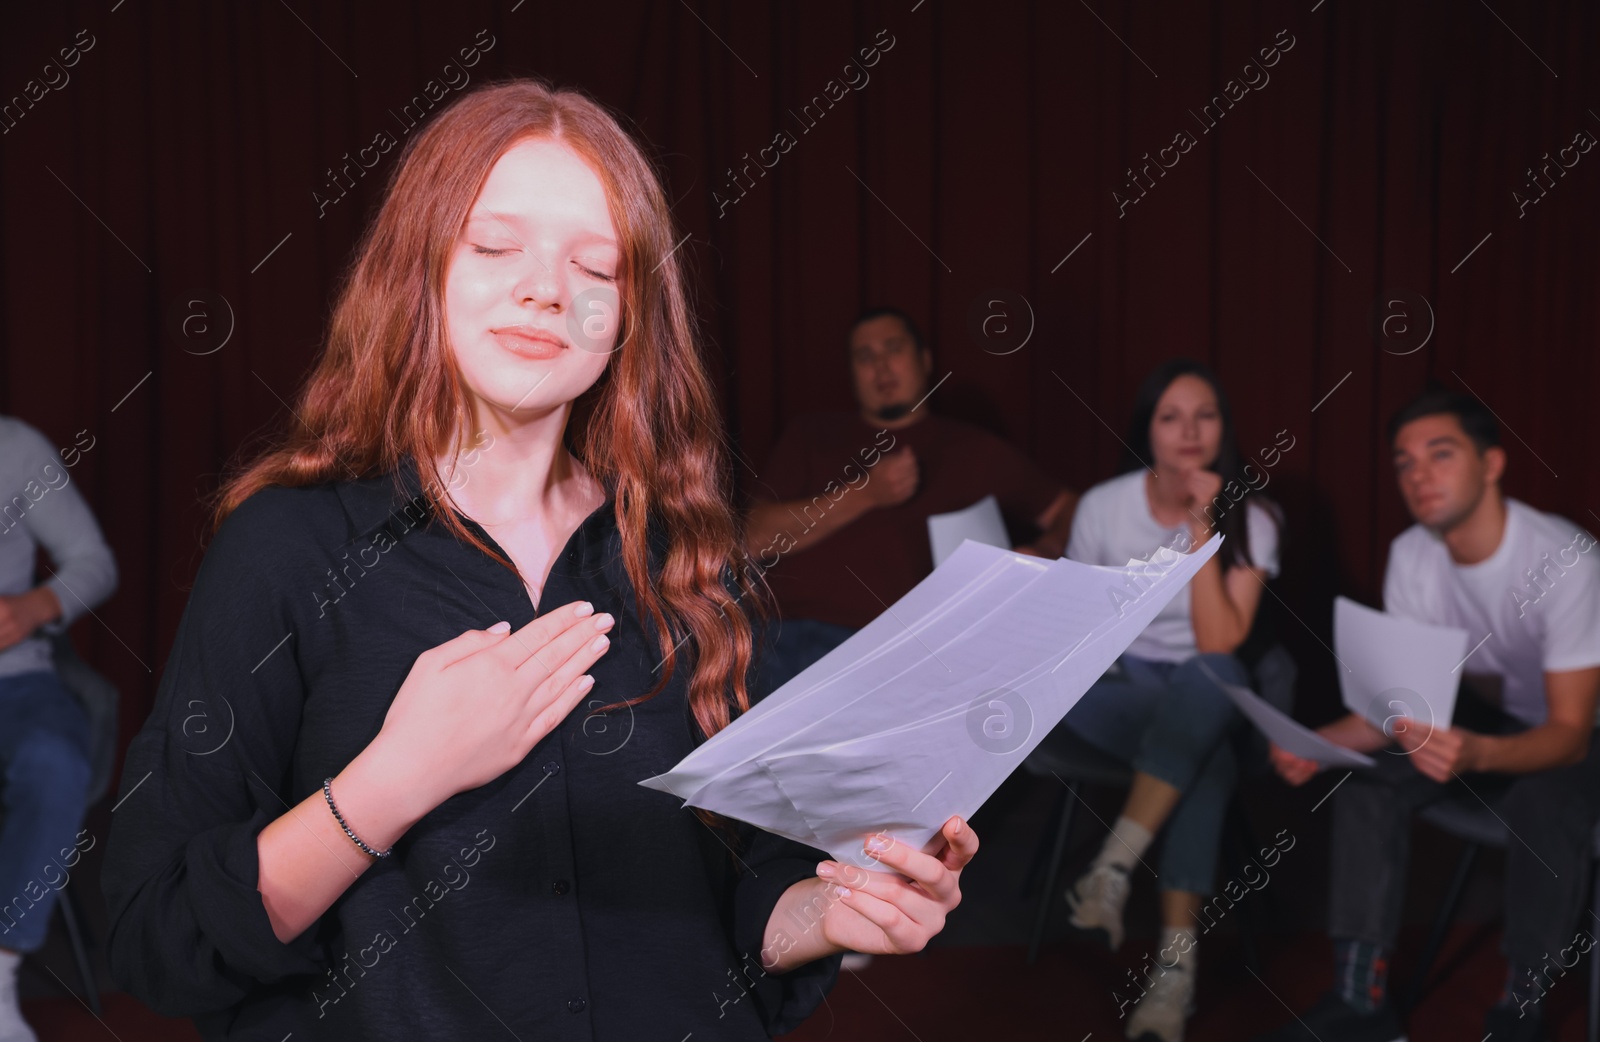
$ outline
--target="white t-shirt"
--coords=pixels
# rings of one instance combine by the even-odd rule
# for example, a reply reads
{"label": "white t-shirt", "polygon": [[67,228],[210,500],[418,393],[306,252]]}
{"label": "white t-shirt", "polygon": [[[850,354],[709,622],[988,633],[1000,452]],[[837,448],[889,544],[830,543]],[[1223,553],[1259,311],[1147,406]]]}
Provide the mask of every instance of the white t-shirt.
{"label": "white t-shirt", "polygon": [[[1072,530],[1065,556],[1082,563],[1123,567],[1133,559],[1145,561],[1161,547],[1189,550],[1189,533],[1186,525],[1169,528],[1158,523],[1151,514],[1144,480],[1146,472],[1142,467],[1092,487],[1081,498],[1074,515]],[[1126,650],[1129,655],[1158,661],[1181,662],[1196,654],[1189,592],[1183,591],[1173,598]],[[1278,527],[1267,510],[1254,500],[1246,498],[1250,557],[1270,578],[1278,575]]]}
{"label": "white t-shirt", "polygon": [[1391,543],[1384,585],[1384,605],[1387,612],[1432,624],[1458,627],[1467,630],[1469,654],[1463,672],[1499,675],[1503,711],[1533,727],[1545,722],[1547,711],[1543,673],[1571,671],[1600,665],[1600,556],[1593,537],[1581,527],[1557,515],[1541,512],[1508,497],[1506,526],[1500,544],[1488,559],[1473,565],[1456,565],[1439,535],[1420,525],[1412,525]]}

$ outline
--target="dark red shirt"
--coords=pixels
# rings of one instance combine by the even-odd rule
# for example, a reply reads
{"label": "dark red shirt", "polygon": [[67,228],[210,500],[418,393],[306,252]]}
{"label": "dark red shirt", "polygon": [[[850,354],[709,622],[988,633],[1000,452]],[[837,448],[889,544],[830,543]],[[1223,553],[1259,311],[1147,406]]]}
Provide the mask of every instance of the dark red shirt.
{"label": "dark red shirt", "polygon": [[993,493],[1012,532],[1036,531],[1037,519],[1064,489],[1007,442],[978,426],[933,414],[907,427],[890,431],[870,425],[856,412],[806,415],[789,424],[751,490],[751,499],[757,503],[811,500],[788,534],[796,538],[848,496],[857,495],[870,479],[871,466],[885,455],[911,445],[919,466],[918,490],[904,503],[872,510],[812,546],[797,551],[783,534],[768,546],[753,548],[785,618],[808,618],[853,627],[863,627],[930,573],[933,567],[927,517],[968,507]]}

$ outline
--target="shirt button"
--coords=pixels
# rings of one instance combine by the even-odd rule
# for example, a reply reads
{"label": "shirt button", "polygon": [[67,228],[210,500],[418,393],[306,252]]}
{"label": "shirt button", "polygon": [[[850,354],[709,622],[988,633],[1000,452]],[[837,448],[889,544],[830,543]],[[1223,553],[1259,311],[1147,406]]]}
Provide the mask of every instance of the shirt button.
{"label": "shirt button", "polygon": [[552,886],[553,893],[557,895],[564,895],[569,891],[570,887],[569,881],[564,879],[553,881]]}
{"label": "shirt button", "polygon": [[543,765],[543,770],[545,774],[550,775],[556,774],[560,771],[561,767],[558,762],[552,761]]}
{"label": "shirt button", "polygon": [[576,1013],[583,1011],[586,1007],[586,1001],[582,996],[568,1001],[567,1006],[569,1012]]}

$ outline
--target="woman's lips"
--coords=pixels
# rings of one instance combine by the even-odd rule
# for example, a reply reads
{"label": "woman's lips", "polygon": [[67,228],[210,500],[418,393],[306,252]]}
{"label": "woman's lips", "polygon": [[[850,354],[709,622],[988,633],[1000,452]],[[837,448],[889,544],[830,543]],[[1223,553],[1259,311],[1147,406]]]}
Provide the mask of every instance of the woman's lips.
{"label": "woman's lips", "polygon": [[554,358],[565,350],[565,345],[551,334],[541,331],[527,331],[515,329],[502,329],[493,333],[503,347],[520,357],[535,360],[546,360]]}

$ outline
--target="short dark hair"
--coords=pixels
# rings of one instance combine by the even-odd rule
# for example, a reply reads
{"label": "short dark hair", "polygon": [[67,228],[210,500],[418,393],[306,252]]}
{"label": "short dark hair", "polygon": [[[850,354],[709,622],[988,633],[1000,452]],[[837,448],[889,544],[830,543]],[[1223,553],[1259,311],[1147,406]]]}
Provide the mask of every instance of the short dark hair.
{"label": "short dark hair", "polygon": [[1499,426],[1494,414],[1475,396],[1433,385],[1425,390],[1393,415],[1388,424],[1388,439],[1392,447],[1401,428],[1412,421],[1429,416],[1449,414],[1455,417],[1480,454],[1490,448],[1501,446]]}
{"label": "short dark hair", "polygon": [[851,333],[863,323],[882,317],[893,317],[902,322],[919,351],[928,350],[928,346],[915,322],[906,312],[894,307],[881,306],[868,308],[859,313],[848,329]]}

